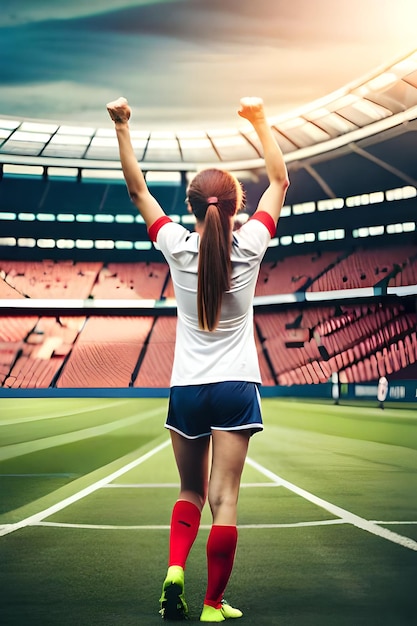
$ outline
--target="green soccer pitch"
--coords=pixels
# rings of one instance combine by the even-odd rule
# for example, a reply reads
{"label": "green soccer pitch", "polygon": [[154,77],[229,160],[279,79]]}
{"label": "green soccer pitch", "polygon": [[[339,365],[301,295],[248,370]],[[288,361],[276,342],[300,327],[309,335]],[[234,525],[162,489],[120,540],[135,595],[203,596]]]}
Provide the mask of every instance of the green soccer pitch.
{"label": "green soccer pitch", "polygon": [[[239,542],[233,574],[225,598],[243,611],[242,626],[409,626],[417,624],[417,412],[412,408],[335,405],[330,402],[263,399],[264,432],[253,437],[243,475],[239,506]],[[167,564],[167,549],[171,508],[178,491],[178,481],[167,431],[163,428],[167,399],[100,398],[0,398],[0,619],[1,626],[150,626],[161,623],[158,601]],[[186,596],[190,609],[190,622],[198,622],[206,584],[205,546],[210,522],[209,512],[204,510],[200,532],[190,556],[186,572]]]}

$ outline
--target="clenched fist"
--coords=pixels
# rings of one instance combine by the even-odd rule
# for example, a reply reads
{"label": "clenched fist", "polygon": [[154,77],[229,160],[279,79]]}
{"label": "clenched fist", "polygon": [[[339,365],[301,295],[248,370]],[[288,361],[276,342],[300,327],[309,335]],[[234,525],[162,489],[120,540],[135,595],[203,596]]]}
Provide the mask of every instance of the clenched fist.
{"label": "clenched fist", "polygon": [[123,124],[127,124],[130,118],[131,114],[131,109],[126,98],[122,97],[107,104],[107,109],[112,120],[116,123]]}
{"label": "clenched fist", "polygon": [[239,116],[246,119],[253,124],[257,122],[265,120],[265,115],[263,103],[263,99],[256,97],[245,97],[240,100],[241,107],[238,111]]}

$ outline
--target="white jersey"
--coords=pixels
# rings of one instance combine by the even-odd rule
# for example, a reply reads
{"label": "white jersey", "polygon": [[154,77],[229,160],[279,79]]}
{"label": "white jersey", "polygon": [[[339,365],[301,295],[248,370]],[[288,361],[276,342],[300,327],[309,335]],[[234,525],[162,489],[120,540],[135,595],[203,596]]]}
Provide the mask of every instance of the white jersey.
{"label": "white jersey", "polygon": [[266,212],[259,212],[238,230],[234,232],[231,255],[232,266],[231,287],[223,296],[219,326],[213,332],[201,330],[198,325],[197,302],[197,276],[199,243],[200,239],[198,233],[190,231],[166,217],[160,218],[149,230],[152,241],[156,241],[169,265],[177,303],[177,332],[171,386],[195,385],[226,381],[244,381],[260,383],[261,379],[253,328],[253,300],[260,264],[275,228],[272,218]]}

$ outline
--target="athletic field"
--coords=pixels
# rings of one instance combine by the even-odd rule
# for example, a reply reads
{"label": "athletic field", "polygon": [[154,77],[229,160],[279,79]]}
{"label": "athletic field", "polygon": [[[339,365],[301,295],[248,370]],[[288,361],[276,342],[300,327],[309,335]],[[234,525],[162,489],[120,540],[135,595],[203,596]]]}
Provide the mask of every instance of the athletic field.
{"label": "athletic field", "polygon": [[[226,598],[245,613],[239,624],[258,626],[398,626],[417,624],[417,411],[412,407],[338,406],[331,403],[265,399],[263,405],[265,432],[252,438],[239,503],[239,542],[234,570]],[[167,431],[163,427],[166,408],[165,399],[0,399],[0,623],[4,626],[150,626],[161,623],[158,600],[166,568],[170,512],[179,488]],[[198,622],[206,584],[205,547],[210,519],[207,510],[186,571],[186,592],[191,622]]]}

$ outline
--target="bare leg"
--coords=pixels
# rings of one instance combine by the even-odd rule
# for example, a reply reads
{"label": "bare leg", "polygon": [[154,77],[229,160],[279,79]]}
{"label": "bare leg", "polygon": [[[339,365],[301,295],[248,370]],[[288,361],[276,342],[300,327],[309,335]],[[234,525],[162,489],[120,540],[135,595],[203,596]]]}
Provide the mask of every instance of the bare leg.
{"label": "bare leg", "polygon": [[220,525],[237,525],[237,506],[241,477],[247,453],[249,441],[249,432],[240,430],[236,432],[213,430],[213,457],[208,496],[213,518],[213,524]]}
{"label": "bare leg", "polygon": [[186,500],[193,503],[201,511],[207,498],[210,437],[204,437],[190,440],[180,435],[174,431],[170,431],[174,454],[179,473],[181,485],[178,500]]}

